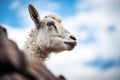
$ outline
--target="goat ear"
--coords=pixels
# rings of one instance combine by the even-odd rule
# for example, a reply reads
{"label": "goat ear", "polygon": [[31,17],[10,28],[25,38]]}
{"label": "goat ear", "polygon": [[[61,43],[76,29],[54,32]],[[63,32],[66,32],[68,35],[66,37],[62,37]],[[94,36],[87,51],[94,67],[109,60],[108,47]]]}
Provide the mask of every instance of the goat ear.
{"label": "goat ear", "polygon": [[35,8],[32,4],[29,4],[29,12],[30,16],[36,25],[38,25],[40,23],[40,19],[39,14]]}

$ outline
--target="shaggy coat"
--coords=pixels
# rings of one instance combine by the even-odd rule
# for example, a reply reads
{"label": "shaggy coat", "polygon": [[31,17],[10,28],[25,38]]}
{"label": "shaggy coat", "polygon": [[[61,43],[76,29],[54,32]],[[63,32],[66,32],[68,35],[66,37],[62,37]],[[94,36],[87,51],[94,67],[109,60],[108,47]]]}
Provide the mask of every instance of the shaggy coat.
{"label": "shaggy coat", "polygon": [[29,10],[30,16],[34,23],[36,27],[32,30],[31,31],[30,36],[29,34],[29,38],[25,45],[24,51],[26,52],[29,57],[29,59],[41,59],[39,60],[43,61],[48,57],[50,53],[55,52],[55,53],[63,51],[68,50],[68,51],[73,49],[75,47],[76,43],[76,38],[69,32],[65,29],[64,29],[62,25],[62,21],[61,18],[53,14],[52,14],[45,16],[42,20],[39,15],[39,14],[35,8],[31,3],[29,6]]}

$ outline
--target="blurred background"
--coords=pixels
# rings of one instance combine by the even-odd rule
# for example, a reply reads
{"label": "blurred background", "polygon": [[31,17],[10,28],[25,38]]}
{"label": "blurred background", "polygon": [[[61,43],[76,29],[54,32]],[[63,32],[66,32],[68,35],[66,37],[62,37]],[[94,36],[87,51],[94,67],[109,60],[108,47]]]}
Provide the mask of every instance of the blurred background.
{"label": "blurred background", "polygon": [[0,24],[4,26],[8,29],[9,37],[11,39],[17,42],[18,46],[22,49],[29,33],[31,28],[34,28],[34,24],[30,18],[29,16],[28,9],[28,4],[30,3],[34,5],[37,9],[39,11],[41,19],[45,15],[53,13],[62,17],[64,27],[76,36],[77,40],[77,45],[74,50],[68,52],[68,51],[63,52],[59,54],[52,54],[48,60],[47,58],[46,64],[49,69],[56,75],[60,75],[61,74],[65,76],[67,80],[120,80],[120,0],[0,0]]}

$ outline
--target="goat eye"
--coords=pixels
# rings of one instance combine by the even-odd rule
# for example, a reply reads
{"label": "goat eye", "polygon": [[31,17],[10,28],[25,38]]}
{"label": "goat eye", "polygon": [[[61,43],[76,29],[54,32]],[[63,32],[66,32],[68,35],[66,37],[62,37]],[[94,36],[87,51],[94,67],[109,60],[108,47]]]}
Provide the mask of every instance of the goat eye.
{"label": "goat eye", "polygon": [[49,27],[54,25],[54,23],[50,21],[50,22],[47,23],[48,28]]}

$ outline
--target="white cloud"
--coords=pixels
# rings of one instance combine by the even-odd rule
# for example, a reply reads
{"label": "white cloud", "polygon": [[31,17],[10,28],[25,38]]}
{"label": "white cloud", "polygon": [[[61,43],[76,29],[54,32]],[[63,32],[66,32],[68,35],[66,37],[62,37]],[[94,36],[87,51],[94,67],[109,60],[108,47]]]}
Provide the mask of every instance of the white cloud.
{"label": "white cloud", "polygon": [[27,40],[27,37],[29,33],[30,29],[30,27],[21,29],[19,28],[15,28],[8,25],[3,24],[4,27],[6,28],[9,35],[8,36],[10,39],[14,41],[18,44],[19,48],[23,49],[24,42]]}
{"label": "white cloud", "polygon": [[37,0],[39,1],[33,1],[32,4],[36,6],[36,7],[42,11],[48,11],[46,10],[51,11],[52,11],[56,10],[60,8],[60,4],[56,2],[53,1],[53,2],[49,0],[44,0],[46,1],[42,0]]}
{"label": "white cloud", "polygon": [[10,5],[10,9],[13,10],[17,9],[18,8],[20,4],[19,0],[17,0],[13,1]]}
{"label": "white cloud", "polygon": [[[72,52],[73,53],[67,52],[69,53],[63,53],[56,55],[52,55],[51,59],[45,64],[47,64],[49,69],[55,74],[58,75],[62,74],[63,75],[69,80],[119,80],[120,78],[119,76],[120,72],[119,73],[120,69],[119,67],[113,67],[108,70],[101,70],[101,69],[97,67],[93,67],[87,66],[83,64],[85,60],[79,57],[80,56],[82,56],[78,53],[79,54]],[[89,58],[89,55],[88,56]]]}

